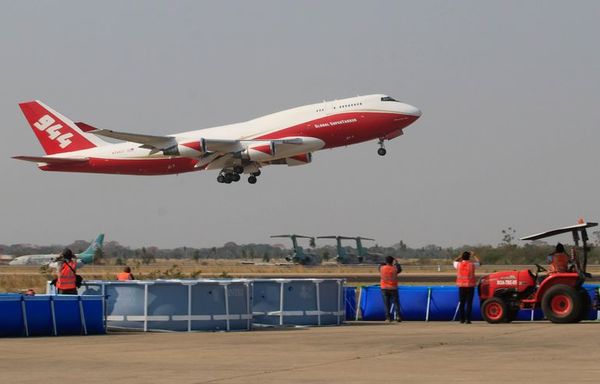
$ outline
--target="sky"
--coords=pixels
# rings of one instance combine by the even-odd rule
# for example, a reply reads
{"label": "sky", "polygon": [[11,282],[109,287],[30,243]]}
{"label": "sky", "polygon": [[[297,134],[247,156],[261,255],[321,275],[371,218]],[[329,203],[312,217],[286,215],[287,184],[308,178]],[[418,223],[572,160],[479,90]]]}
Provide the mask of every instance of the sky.
{"label": "sky", "polygon": [[[503,229],[514,227],[517,237],[572,224],[581,216],[591,221],[600,219],[598,161],[600,138],[600,22],[600,1],[492,2],[470,1],[214,1],[8,1],[0,4],[0,113],[4,135],[0,143],[1,196],[0,203],[0,244],[64,244],[106,233],[106,240],[133,247],[213,247],[232,241],[238,243],[279,243],[271,234],[341,235],[374,237],[379,245],[391,245],[401,240],[413,248],[428,245],[499,244]],[[378,157],[376,141],[315,153],[311,164],[298,167],[276,166],[265,168],[257,183],[217,184],[215,171],[151,177],[42,172],[33,164],[11,159],[14,155],[44,155],[17,103],[38,98],[69,118],[103,128],[138,133],[162,135],[238,122],[296,106],[372,93],[384,93],[422,109],[422,117],[386,146],[388,155]]]}

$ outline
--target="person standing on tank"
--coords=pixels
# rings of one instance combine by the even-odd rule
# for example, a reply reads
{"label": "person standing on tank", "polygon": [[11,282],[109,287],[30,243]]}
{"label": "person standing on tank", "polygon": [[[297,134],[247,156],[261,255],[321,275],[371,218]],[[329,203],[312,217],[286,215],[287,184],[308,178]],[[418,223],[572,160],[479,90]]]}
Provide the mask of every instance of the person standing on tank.
{"label": "person standing on tank", "polygon": [[[457,278],[456,282],[459,290],[459,317],[460,323],[464,323],[471,324],[471,319],[472,305],[476,283],[475,272],[476,267],[480,267],[480,260],[473,252],[465,251],[453,261],[453,265],[457,272]],[[473,256],[474,261],[470,259]]]}

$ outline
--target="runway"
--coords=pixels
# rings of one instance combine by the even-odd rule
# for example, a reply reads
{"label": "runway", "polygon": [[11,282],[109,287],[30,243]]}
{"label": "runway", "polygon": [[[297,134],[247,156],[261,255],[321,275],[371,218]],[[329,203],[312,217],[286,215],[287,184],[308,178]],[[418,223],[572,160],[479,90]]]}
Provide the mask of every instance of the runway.
{"label": "runway", "polygon": [[353,323],[340,327],[312,328],[229,333],[115,333],[104,336],[78,337],[55,337],[3,339],[0,345],[0,375],[2,382],[19,383],[39,383],[57,379],[90,383],[122,382],[127,383],[288,383],[480,383],[529,382],[560,383],[565,382],[596,383],[600,374],[600,322],[561,325],[544,322],[519,322],[498,325],[476,322],[470,325],[446,322],[405,322],[400,324],[374,323]]}

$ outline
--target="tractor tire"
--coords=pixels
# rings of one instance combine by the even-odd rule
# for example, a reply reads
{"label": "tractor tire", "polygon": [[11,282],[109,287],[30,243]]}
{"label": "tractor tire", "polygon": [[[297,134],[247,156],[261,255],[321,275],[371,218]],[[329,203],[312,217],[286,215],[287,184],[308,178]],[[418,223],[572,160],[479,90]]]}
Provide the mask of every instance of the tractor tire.
{"label": "tractor tire", "polygon": [[483,302],[481,306],[481,314],[483,319],[489,323],[495,324],[496,323],[503,323],[509,321],[509,316],[507,303],[502,299],[498,297],[491,297]]}
{"label": "tractor tire", "polygon": [[583,311],[582,309],[584,306],[582,296],[576,289],[570,286],[560,284],[549,288],[542,298],[542,309],[547,319],[554,323],[573,323],[579,321]]}

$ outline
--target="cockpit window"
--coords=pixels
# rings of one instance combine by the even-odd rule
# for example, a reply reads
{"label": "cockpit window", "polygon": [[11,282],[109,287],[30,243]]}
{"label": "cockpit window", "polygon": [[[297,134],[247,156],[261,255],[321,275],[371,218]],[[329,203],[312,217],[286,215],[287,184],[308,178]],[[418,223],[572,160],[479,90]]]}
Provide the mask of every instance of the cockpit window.
{"label": "cockpit window", "polygon": [[398,102],[398,101],[389,96],[386,96],[381,98],[381,101],[387,101]]}

